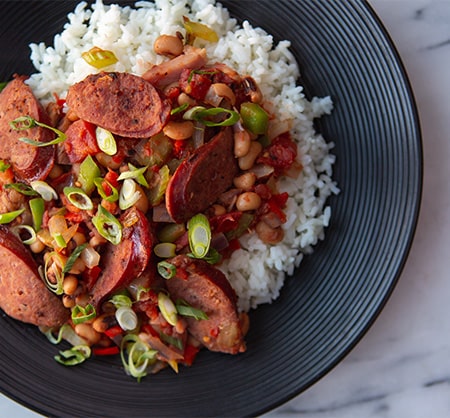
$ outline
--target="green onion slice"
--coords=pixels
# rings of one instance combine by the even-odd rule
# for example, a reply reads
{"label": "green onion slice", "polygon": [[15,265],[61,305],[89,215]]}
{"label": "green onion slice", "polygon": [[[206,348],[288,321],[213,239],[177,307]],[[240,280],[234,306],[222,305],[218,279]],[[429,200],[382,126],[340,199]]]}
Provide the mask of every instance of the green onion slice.
{"label": "green onion slice", "polygon": [[183,115],[183,119],[188,120],[193,120],[195,119],[195,115],[200,112],[205,110],[207,109],[203,106],[195,106],[190,109],[186,111]]}
{"label": "green onion slice", "polygon": [[87,345],[77,345],[67,350],[61,351],[54,358],[57,362],[63,365],[68,366],[72,366],[77,365],[83,362],[91,356],[91,348]]}
{"label": "green onion slice", "polygon": [[60,248],[65,248],[67,247],[67,243],[64,238],[62,234],[58,232],[53,235],[54,241],[55,239],[56,245]]}
{"label": "green onion slice", "polygon": [[148,344],[143,341],[135,334],[127,334],[122,338],[120,349],[121,349],[120,354],[123,366],[127,374],[135,378],[140,382],[141,378],[147,375],[147,368],[156,361],[157,351],[152,349]]}
{"label": "green onion slice", "polygon": [[33,190],[39,194],[45,201],[57,200],[58,199],[58,195],[57,193],[49,184],[44,181],[38,180],[34,181],[33,180],[30,184]]}
{"label": "green onion slice", "polygon": [[190,305],[185,301],[180,299],[179,298],[176,302],[176,308],[178,313],[183,316],[193,317],[197,320],[207,320],[208,318],[207,314],[203,311],[199,309],[195,308]]}
{"label": "green onion slice", "polygon": [[183,112],[184,110],[188,108],[189,104],[187,103],[185,103],[181,105],[180,106],[175,108],[171,110],[170,115],[175,115],[175,114]]}
{"label": "green onion slice", "polygon": [[137,190],[136,183],[132,178],[126,178],[123,182],[122,186],[120,190],[119,201],[119,206],[122,211],[132,206],[141,198],[141,194],[139,190]]}
{"label": "green onion slice", "polygon": [[96,311],[93,305],[89,304],[84,307],[83,307],[79,305],[75,305],[72,309],[71,313],[71,317],[72,321],[75,325],[83,323],[96,317]]}
{"label": "green onion slice", "polygon": [[5,160],[0,160],[0,172],[7,172],[5,171],[9,169],[7,168],[10,168],[10,164],[4,161]]}
{"label": "green onion slice", "polygon": [[83,161],[80,165],[79,175],[77,180],[79,181],[83,190],[89,195],[95,188],[95,182],[94,184],[95,179],[101,176],[101,173],[99,168],[92,157],[92,156],[88,155]]}
{"label": "green onion slice", "polygon": [[[236,111],[218,107],[214,107],[216,108],[212,108],[201,110],[196,111],[198,112],[193,113],[192,118],[197,121],[209,127],[213,127],[232,126],[240,120],[240,115]],[[216,122],[208,119],[221,114],[226,115],[226,118],[220,122]]]}
{"label": "green onion slice", "polygon": [[164,243],[159,243],[154,247],[154,251],[155,255],[161,258],[167,258],[174,257],[176,254],[176,244],[167,242],[162,242]]}
{"label": "green onion slice", "polygon": [[38,197],[29,200],[29,205],[31,212],[34,230],[38,232],[41,228],[43,217],[45,210],[45,203],[43,198]]}
{"label": "green onion slice", "polygon": [[38,147],[42,147],[54,145],[58,144],[62,142],[66,139],[66,135],[61,131],[46,124],[40,122],[29,116],[22,116],[17,118],[9,123],[12,128],[13,129],[18,131],[25,130],[35,127],[40,127],[48,129],[52,131],[57,135],[55,139],[51,141],[47,142],[41,142],[30,139],[25,137],[19,138],[19,140],[28,144]]}
{"label": "green onion slice", "polygon": [[127,295],[121,294],[117,294],[112,297],[109,301],[114,304],[116,308],[124,307],[129,308],[132,306],[132,300]]}
{"label": "green onion slice", "polygon": [[176,266],[166,261],[161,261],[157,263],[157,268],[158,272],[163,278],[168,279],[173,278],[176,274]]}
{"label": "green onion slice", "polygon": [[159,292],[158,297],[158,306],[163,317],[170,325],[175,326],[178,319],[177,314],[177,310],[174,304],[170,298],[167,294],[163,292]]}
{"label": "green onion slice", "polygon": [[137,328],[138,324],[138,319],[136,314],[132,308],[123,306],[117,309],[115,313],[115,317],[120,327],[125,331],[131,331]]}
{"label": "green onion slice", "polygon": [[23,209],[25,208],[13,211],[0,214],[0,224],[6,224],[11,222],[15,219],[21,214],[23,213],[25,209]]}
{"label": "green onion slice", "polygon": [[122,226],[118,219],[117,219],[101,205],[99,205],[97,213],[92,219],[93,223],[100,235],[115,245],[120,244],[122,237]]}
{"label": "green onion slice", "polygon": [[[52,257],[59,257],[58,253],[52,251],[49,255],[45,262],[44,268],[44,272],[42,274],[42,268],[39,269],[39,271],[43,277],[44,282],[49,289],[50,290],[57,295],[63,295],[63,285],[64,275],[54,261]],[[51,281],[49,276],[51,267],[51,272],[54,276],[55,282]]]}
{"label": "green onion slice", "polygon": [[118,180],[132,179],[136,180],[137,183],[143,186],[148,188],[150,186],[149,185],[144,175],[145,171],[147,170],[148,166],[137,168],[133,166],[133,165],[129,163],[128,165],[129,169],[129,171],[125,171],[120,174],[118,178]]}
{"label": "green onion slice", "polygon": [[4,82],[0,82],[0,91],[1,91],[5,88],[8,83],[8,81],[2,81]]}
{"label": "green onion slice", "polygon": [[85,62],[94,67],[100,69],[116,63],[119,61],[113,51],[108,50],[104,50],[95,46],[88,51],[82,53],[81,55]]}
{"label": "green onion slice", "polygon": [[205,257],[208,253],[210,245],[211,239],[211,231],[209,221],[205,215],[201,214],[197,214],[188,221],[188,236],[190,248],[195,258],[201,258]]}
{"label": "green onion slice", "polygon": [[63,192],[70,202],[72,204],[76,207],[83,210],[92,210],[94,206],[92,201],[90,197],[85,193],[83,189],[76,187],[64,187]]}
{"label": "green onion slice", "polygon": [[161,340],[166,343],[171,345],[182,351],[184,347],[183,342],[181,339],[177,338],[167,334],[161,332],[159,335]]}
{"label": "green onion slice", "polygon": [[[30,226],[28,225],[17,225],[13,227],[12,226],[11,230],[22,242],[24,244],[29,245],[35,242],[37,238],[35,230]],[[23,240],[22,235],[24,232],[29,236],[28,238],[24,239]]]}
{"label": "green onion slice", "polygon": [[29,196],[38,196],[38,192],[34,190],[33,189],[33,188],[23,183],[8,183],[3,186],[3,187],[7,189],[13,189],[18,192],[24,195]]}
{"label": "green onion slice", "polygon": [[67,260],[62,271],[63,274],[70,272],[75,262],[81,254],[84,249],[88,246],[88,243],[83,243],[75,248]]}
{"label": "green onion slice", "polygon": [[117,153],[117,146],[115,138],[111,132],[103,128],[98,126],[96,129],[96,137],[97,143],[101,151],[108,155],[112,156]]}

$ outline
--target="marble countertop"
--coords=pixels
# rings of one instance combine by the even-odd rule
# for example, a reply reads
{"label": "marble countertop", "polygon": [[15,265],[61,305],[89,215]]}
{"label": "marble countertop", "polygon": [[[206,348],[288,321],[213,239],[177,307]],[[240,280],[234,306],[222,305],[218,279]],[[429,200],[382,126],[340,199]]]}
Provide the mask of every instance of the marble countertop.
{"label": "marble countertop", "polygon": [[[450,0],[369,0],[396,44],[410,78],[417,101],[422,125],[425,169],[422,207],[415,239],[401,279],[382,313],[364,338],[344,360],[326,376],[307,391],[265,416],[269,418],[297,417],[302,418],[450,418],[450,232],[450,193],[450,4]],[[0,394],[0,417],[38,418],[38,415]]]}

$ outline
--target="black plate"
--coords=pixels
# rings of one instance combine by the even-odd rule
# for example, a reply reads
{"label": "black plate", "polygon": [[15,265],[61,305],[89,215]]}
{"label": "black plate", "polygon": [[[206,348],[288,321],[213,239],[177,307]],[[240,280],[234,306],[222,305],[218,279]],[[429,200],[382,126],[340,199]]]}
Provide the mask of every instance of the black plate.
{"label": "black plate", "polygon": [[[335,153],[337,157],[334,175],[342,190],[341,195],[331,198],[332,220],[325,239],[286,284],[279,299],[271,305],[263,306],[251,314],[252,327],[248,337],[248,352],[238,357],[202,352],[193,368],[182,368],[179,375],[167,370],[138,384],[123,373],[118,360],[94,360],[72,369],[61,367],[53,359],[56,349],[35,329],[5,317],[0,318],[0,386],[3,393],[26,406],[48,416],[242,416],[257,415],[276,407],[307,388],[334,367],[363,335],[381,310],[399,277],[411,244],[419,210],[422,178],[422,159],[420,130],[415,104],[405,72],[390,39],[370,7],[364,1],[261,1],[257,3],[249,1],[223,1],[234,17],[249,19],[254,26],[261,25],[278,40],[289,39],[302,71],[302,81],[309,95],[331,95],[335,103],[335,112],[319,121],[318,127],[325,136],[336,143]],[[50,44],[54,33],[61,31],[67,13],[73,9],[75,2],[2,2],[0,18],[0,79],[8,79],[13,72],[26,73],[33,71],[28,59],[28,43],[43,40]]]}

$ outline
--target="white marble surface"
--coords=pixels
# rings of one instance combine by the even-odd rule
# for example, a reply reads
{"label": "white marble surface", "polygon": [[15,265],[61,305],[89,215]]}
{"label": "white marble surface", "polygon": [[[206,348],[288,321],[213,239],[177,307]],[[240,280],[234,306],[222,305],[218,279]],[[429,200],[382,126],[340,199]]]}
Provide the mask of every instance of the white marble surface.
{"label": "white marble surface", "polygon": [[[400,281],[386,307],[372,328],[352,352],[330,373],[306,392],[268,414],[267,418],[284,418],[288,417],[311,418],[445,418],[450,416],[450,185],[450,0],[370,0],[372,5],[390,33],[406,67],[416,96],[422,123],[425,166],[423,200],[418,227],[410,255]],[[41,416],[0,395],[0,417],[35,418]]]}

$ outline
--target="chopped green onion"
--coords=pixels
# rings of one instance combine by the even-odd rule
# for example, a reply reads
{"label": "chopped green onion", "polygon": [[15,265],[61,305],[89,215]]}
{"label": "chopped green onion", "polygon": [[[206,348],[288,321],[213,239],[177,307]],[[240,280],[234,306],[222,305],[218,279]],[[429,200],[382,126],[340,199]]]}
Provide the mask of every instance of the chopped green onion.
{"label": "chopped green onion", "polygon": [[122,237],[122,226],[118,219],[117,219],[101,205],[99,205],[97,213],[92,219],[93,223],[100,235],[115,245],[120,244]]}
{"label": "chopped green onion", "polygon": [[45,201],[49,201],[58,199],[58,195],[54,189],[48,184],[44,181],[38,180],[34,181],[33,180],[30,184],[33,190],[37,192]]}
{"label": "chopped green onion", "polygon": [[164,318],[170,325],[175,326],[178,320],[177,315],[177,310],[174,304],[167,294],[163,292],[159,292],[158,297],[158,306],[161,313]]}
{"label": "chopped green onion", "polygon": [[216,32],[212,29],[206,25],[198,22],[194,22],[185,16],[183,16],[183,21],[184,27],[188,36],[192,43],[194,38],[200,38],[207,41],[212,42],[218,42],[219,38]]}
{"label": "chopped green onion", "polygon": [[54,145],[58,144],[62,142],[66,139],[66,135],[61,131],[46,124],[40,122],[36,120],[29,116],[23,116],[18,118],[17,118],[9,123],[12,129],[19,131],[29,129],[35,127],[40,127],[48,129],[54,132],[57,136],[54,140],[47,142],[41,142],[37,141],[27,138],[19,138],[19,140],[28,144],[38,147],[42,147]]}
{"label": "chopped green onion", "polygon": [[157,263],[157,268],[158,272],[163,278],[168,279],[173,278],[176,274],[176,266],[166,261],[161,261]]}
{"label": "chopped green onion", "polygon": [[127,209],[134,205],[141,197],[141,193],[137,188],[136,182],[130,178],[126,178],[123,182],[120,192],[119,199],[119,206],[121,210]]}
{"label": "chopped green onion", "polygon": [[5,171],[9,169],[7,168],[10,168],[10,164],[6,163],[4,160],[0,160],[0,172],[7,172]]}
{"label": "chopped green onion", "polygon": [[[44,282],[49,289],[50,290],[57,295],[63,295],[63,285],[64,275],[55,262],[51,265],[50,264],[53,260],[53,256],[58,256],[58,253],[54,252],[49,254],[45,262],[44,268],[43,277]],[[51,266],[53,274],[54,274],[56,282],[51,281],[49,277],[49,270]],[[41,269],[38,270],[42,275]]]}
{"label": "chopped green onion", "polygon": [[221,259],[221,255],[216,249],[212,248],[210,248],[207,254],[207,255],[202,258],[210,264],[217,264]]}
{"label": "chopped green onion", "polygon": [[154,247],[154,251],[155,255],[161,258],[167,258],[174,257],[176,254],[176,244],[167,242],[162,242],[164,243],[159,243]]}
{"label": "chopped green onion", "polygon": [[91,356],[91,348],[87,345],[77,345],[68,350],[60,351],[59,355],[56,355],[54,358],[57,362],[66,366],[72,366],[77,365],[83,362]]}
{"label": "chopped green onion", "polygon": [[132,164],[128,163],[129,171],[125,171],[120,174],[118,178],[118,180],[132,179],[136,180],[136,182],[145,187],[149,187],[148,183],[144,175],[144,174],[148,167],[147,166],[139,168],[134,167]]}
{"label": "chopped green onion", "polygon": [[88,245],[88,243],[83,243],[75,248],[67,260],[62,271],[63,275],[69,272],[72,268],[75,262],[78,258],[82,252]]}
{"label": "chopped green onion", "polygon": [[[224,108],[217,107],[201,110],[196,111],[192,116],[193,119],[209,127],[214,127],[231,126],[238,122],[240,118],[239,113],[233,110],[226,109]],[[219,122],[215,122],[208,119],[221,114],[228,115],[223,121]]]}
{"label": "chopped green onion", "polygon": [[117,153],[117,145],[114,137],[112,133],[105,129],[98,126],[96,129],[96,137],[97,143],[101,151],[108,155],[112,156]]}
{"label": "chopped green onion", "polygon": [[21,214],[23,213],[25,209],[21,209],[17,210],[0,214],[0,224],[6,224],[11,222],[15,219]]}
{"label": "chopped green onion", "polygon": [[3,81],[5,82],[0,82],[0,91],[1,91],[5,88],[8,83],[8,81]]}
{"label": "chopped green onion", "polygon": [[[36,237],[36,233],[34,229],[31,226],[27,225],[17,225],[10,229],[23,243],[24,244],[29,245],[35,242],[37,238]],[[22,238],[22,231],[25,231],[29,236],[29,238],[25,239]]]}
{"label": "chopped green onion", "polygon": [[100,69],[109,66],[118,62],[116,55],[112,51],[108,50],[104,50],[95,46],[88,51],[82,53],[81,55],[85,62],[94,67]]}
{"label": "chopped green onion", "polygon": [[92,201],[88,195],[81,188],[75,187],[64,187],[63,192],[70,202],[72,204],[79,209],[86,210],[92,210],[94,206]]}
{"label": "chopped green onion", "polygon": [[64,238],[62,234],[58,232],[53,235],[53,237],[57,246],[60,248],[65,248],[67,247],[67,243]]}
{"label": "chopped green onion", "polygon": [[6,189],[13,189],[18,192],[24,195],[29,196],[38,196],[38,193],[31,187],[23,183],[8,183],[3,186]]}
{"label": "chopped green onion", "polygon": [[182,104],[182,105],[171,110],[170,115],[174,115],[183,111],[188,108],[189,104],[187,103]]}
{"label": "chopped green onion", "polygon": [[162,201],[170,179],[170,170],[168,166],[164,164],[157,173],[158,179],[154,187],[151,188],[148,195],[150,204],[154,207],[162,202]]}
{"label": "chopped green onion", "polygon": [[[113,186],[110,182],[103,178],[99,177],[97,177],[94,181],[95,186],[97,187],[97,191],[101,197],[105,200],[109,202],[116,202],[119,198],[119,193],[116,187]],[[104,191],[103,182],[107,182],[106,183],[111,190],[111,194],[107,195],[105,189]]]}
{"label": "chopped green onion", "polygon": [[148,344],[143,341],[135,334],[127,334],[122,339],[120,349],[121,349],[120,354],[123,366],[127,374],[135,378],[140,382],[141,378],[147,375],[147,369],[149,365],[153,364],[156,360],[157,351],[152,349]]}
{"label": "chopped green onion", "polygon": [[194,106],[183,114],[183,119],[188,120],[194,120],[197,113],[207,109],[203,106]]}
{"label": "chopped green onion", "polygon": [[33,226],[35,231],[39,231],[41,227],[45,210],[45,203],[43,198],[38,197],[29,200],[29,206],[31,211]]}
{"label": "chopped green onion", "polygon": [[72,326],[66,323],[59,329],[56,339],[52,333],[53,329],[51,328],[46,330],[40,329],[46,336],[49,341],[53,344],[58,344],[64,340],[68,342],[73,346],[82,345],[87,345],[87,341],[82,337],[78,336]]}
{"label": "chopped green onion", "polygon": [[96,317],[96,311],[93,305],[89,304],[85,306],[87,307],[83,307],[79,305],[75,305],[72,309],[71,313],[71,317],[72,321],[75,325],[83,323]]}
{"label": "chopped green onion", "polygon": [[99,168],[92,157],[92,156],[88,155],[83,161],[80,165],[78,180],[81,184],[81,188],[88,194],[89,194],[94,190],[95,186],[94,182],[96,178],[100,177],[101,173]]}
{"label": "chopped green onion", "polygon": [[181,315],[195,318],[197,320],[207,320],[208,318],[207,314],[203,311],[199,309],[195,308],[191,306],[185,301],[180,299],[181,300],[177,300],[176,305],[177,312]]}
{"label": "chopped green onion", "polygon": [[208,219],[205,215],[201,214],[197,214],[188,221],[188,236],[190,248],[195,258],[202,258],[206,256],[209,250],[211,239],[211,232],[210,225]]}
{"label": "chopped green onion", "polygon": [[161,340],[168,344],[169,344],[182,351],[184,347],[183,345],[183,341],[180,339],[167,334],[161,332],[159,335]]}
{"label": "chopped green onion", "polygon": [[125,331],[131,331],[137,328],[138,324],[138,319],[136,314],[132,308],[123,306],[117,309],[115,313],[115,317],[120,327]]}
{"label": "chopped green onion", "polygon": [[113,303],[116,308],[125,307],[130,308],[132,305],[132,300],[127,295],[121,294],[117,294],[112,297],[109,301],[109,302]]}
{"label": "chopped green onion", "polygon": [[240,111],[240,115],[241,115],[244,127],[254,134],[258,135],[262,135],[266,133],[268,128],[269,118],[267,113],[259,104],[250,102],[246,102],[241,104]]}

